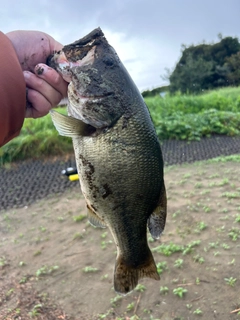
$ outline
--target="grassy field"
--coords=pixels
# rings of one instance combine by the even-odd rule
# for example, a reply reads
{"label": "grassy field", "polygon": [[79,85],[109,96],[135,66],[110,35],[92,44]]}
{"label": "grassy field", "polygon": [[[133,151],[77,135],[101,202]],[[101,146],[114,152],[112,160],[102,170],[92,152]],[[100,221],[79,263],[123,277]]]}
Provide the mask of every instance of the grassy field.
{"label": "grassy field", "polygon": [[172,166],[165,169],[165,178],[168,200],[168,216],[165,230],[160,240],[154,241],[148,233],[148,240],[162,280],[141,279],[136,289],[130,294],[126,296],[117,295],[113,289],[113,273],[116,256],[116,246],[108,229],[92,228],[86,217],[86,206],[79,186],[62,194],[55,195],[27,207],[2,211],[0,215],[0,275],[1,279],[0,294],[0,318],[9,320],[18,319],[71,320],[185,320],[205,319],[240,320],[239,272],[240,258],[240,186],[239,173],[240,155],[183,165]]}
{"label": "grassy field", "polygon": [[[144,99],[149,109],[158,135],[160,140],[172,139],[185,140],[198,140],[205,136],[209,136],[212,134],[223,134],[232,136],[240,134],[240,88],[226,88],[196,96],[186,95],[167,96],[163,98],[159,96]],[[59,136],[53,125],[49,115],[39,119],[26,119],[21,134],[6,145],[0,149],[0,164],[17,160],[22,160],[28,158],[63,154],[72,151],[72,144],[71,139]],[[60,112],[66,112],[62,107]]]}

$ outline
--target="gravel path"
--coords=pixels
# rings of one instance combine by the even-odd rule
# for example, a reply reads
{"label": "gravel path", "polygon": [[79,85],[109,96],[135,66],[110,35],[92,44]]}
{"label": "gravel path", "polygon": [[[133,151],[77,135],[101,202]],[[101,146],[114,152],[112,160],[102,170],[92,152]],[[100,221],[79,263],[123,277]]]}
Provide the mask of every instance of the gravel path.
{"label": "gravel path", "polygon": [[[0,210],[18,207],[22,207],[27,206],[35,201],[43,198],[55,193],[61,193],[70,188],[74,187],[80,183],[77,181],[71,183],[67,177],[62,175],[61,171],[69,167],[75,167],[75,161],[73,156],[71,159],[65,160],[61,159],[43,160],[32,160],[14,164],[7,168],[4,167],[0,168]],[[240,153],[240,137],[214,136],[210,138],[204,138],[200,141],[195,141],[189,142],[183,141],[169,140],[162,143],[162,149],[165,165],[181,164],[187,162],[191,162],[208,159],[223,155],[230,155]]]}

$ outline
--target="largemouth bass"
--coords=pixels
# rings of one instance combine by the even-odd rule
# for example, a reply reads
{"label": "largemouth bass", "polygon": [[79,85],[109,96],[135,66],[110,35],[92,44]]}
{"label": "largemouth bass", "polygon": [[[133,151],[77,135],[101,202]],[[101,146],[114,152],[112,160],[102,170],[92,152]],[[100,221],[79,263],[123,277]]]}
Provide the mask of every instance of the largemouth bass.
{"label": "largemouth bass", "polygon": [[166,206],[166,194],[163,175],[163,160],[160,146],[149,112],[141,95],[113,48],[109,45],[102,31],[99,27],[83,38],[65,47],[51,57],[49,65],[57,70],[69,84],[68,89],[68,116],[61,115],[55,111],[51,111],[51,116],[54,124],[60,134],[72,138],[80,181],[81,189],[86,201],[89,221],[95,226],[102,227],[109,227],[117,247],[117,255],[114,276],[114,287],[116,292],[126,294],[135,288],[140,278],[148,277],[156,280],[160,279],[152,254],[148,246],[146,229],[147,225],[153,238],[158,238],[164,229],[167,211]]}

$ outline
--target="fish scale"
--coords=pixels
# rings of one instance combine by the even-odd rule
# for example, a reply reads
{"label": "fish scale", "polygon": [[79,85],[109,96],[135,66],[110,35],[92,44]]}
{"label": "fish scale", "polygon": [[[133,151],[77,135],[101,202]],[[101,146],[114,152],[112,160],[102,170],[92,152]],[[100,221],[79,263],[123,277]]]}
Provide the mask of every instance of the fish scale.
{"label": "fish scale", "polygon": [[86,201],[89,221],[94,225],[100,227],[108,227],[112,233],[117,249],[117,255],[114,273],[114,288],[118,293],[126,294],[135,288],[140,278],[147,277],[159,280],[157,269],[147,242],[147,225],[154,238],[158,238],[164,229],[167,211],[166,204],[166,194],[163,175],[163,160],[160,146],[149,112],[141,95],[114,50],[108,43],[99,27],[85,37],[70,45],[64,47],[62,51],[55,54],[50,60],[50,64],[70,82],[68,89],[68,117],[51,111],[52,120],[60,134],[72,137],[81,188]]}

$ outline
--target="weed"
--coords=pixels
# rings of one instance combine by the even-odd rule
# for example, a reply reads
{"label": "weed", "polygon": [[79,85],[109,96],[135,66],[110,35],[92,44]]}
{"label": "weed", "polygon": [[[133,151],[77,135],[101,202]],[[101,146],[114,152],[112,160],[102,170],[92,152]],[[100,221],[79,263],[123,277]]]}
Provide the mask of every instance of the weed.
{"label": "weed", "polygon": [[228,265],[234,265],[235,263],[235,259],[232,259],[232,261],[228,262]]}
{"label": "weed", "polygon": [[169,288],[166,286],[161,286],[160,289],[160,294],[166,295],[169,291]]}
{"label": "weed", "polygon": [[201,241],[199,240],[195,240],[191,242],[187,245],[186,246],[182,252],[183,255],[187,254],[192,252],[194,247],[200,245]]}
{"label": "weed", "polygon": [[237,214],[235,220],[235,222],[239,222],[240,224],[240,214]]}
{"label": "weed", "polygon": [[229,231],[228,235],[231,239],[233,241],[237,241],[238,237],[239,239],[240,234],[240,230],[235,228],[233,228]]}
{"label": "weed", "polygon": [[82,233],[78,232],[74,234],[73,239],[74,240],[78,240],[83,238],[84,237]]}
{"label": "weed", "polygon": [[38,304],[36,305],[35,305],[33,309],[31,309],[33,310],[29,312],[29,316],[32,317],[37,317],[40,313],[39,312],[42,307],[42,304]]}
{"label": "weed", "polygon": [[222,245],[223,249],[227,250],[231,248],[230,247],[228,244],[224,243]]}
{"label": "weed", "polygon": [[21,278],[19,282],[19,284],[23,284],[26,283],[28,278],[25,276]]}
{"label": "weed", "polygon": [[14,294],[14,288],[12,288],[6,293],[6,297],[10,297],[12,294],[13,292]]}
{"label": "weed", "polygon": [[132,303],[128,304],[127,307],[127,312],[129,312],[133,310],[135,304],[134,303],[133,301]]}
{"label": "weed", "polygon": [[219,244],[218,240],[217,242],[210,242],[209,244],[209,248],[218,248]]}
{"label": "weed", "polygon": [[7,262],[5,257],[3,256],[1,257],[0,258],[0,267],[3,267],[7,265]]}
{"label": "weed", "polygon": [[122,300],[123,297],[119,295],[115,296],[115,297],[110,299],[110,302],[113,307],[116,307],[117,303],[121,300]]}
{"label": "weed", "polygon": [[203,209],[205,213],[209,213],[211,210],[212,209],[208,206],[204,206]]}
{"label": "weed", "polygon": [[108,274],[106,274],[102,276],[101,279],[102,280],[108,279]]}
{"label": "weed", "polygon": [[194,256],[193,257],[194,262],[199,262],[197,263],[203,264],[205,261],[205,259],[198,254]]}
{"label": "weed", "polygon": [[182,287],[178,287],[178,288],[173,289],[173,293],[178,296],[178,297],[183,298],[183,294],[184,296],[188,291],[187,289]]}
{"label": "weed", "polygon": [[197,308],[197,309],[193,311],[193,314],[200,315],[204,314],[203,313],[201,309]]}
{"label": "weed", "polygon": [[173,254],[173,253],[180,252],[183,250],[183,246],[172,243],[168,244],[161,244],[161,245],[157,247],[152,249],[153,252],[156,252],[164,254],[165,256],[169,256]]}
{"label": "weed", "polygon": [[178,268],[182,268],[183,266],[183,259],[178,258],[180,259],[175,260],[174,265],[174,267]]}
{"label": "weed", "polygon": [[79,222],[83,221],[86,217],[87,216],[81,214],[77,216],[74,216],[72,217],[75,222]]}
{"label": "weed", "polygon": [[229,278],[224,278],[224,279],[228,285],[234,287],[237,280],[236,278],[231,277]]}
{"label": "weed", "polygon": [[39,268],[36,272],[36,276],[37,278],[45,275],[50,274],[59,269],[59,266],[50,266],[50,267],[46,265],[42,266],[44,267]]}
{"label": "weed", "polygon": [[161,262],[160,262],[156,264],[157,268],[157,272],[159,273],[160,276],[163,272],[163,271],[167,270],[167,262],[165,261]]}
{"label": "weed", "polygon": [[140,284],[138,284],[135,289],[135,291],[142,292],[143,292],[147,289],[146,288],[144,285]]}
{"label": "weed", "polygon": [[101,238],[105,239],[108,233],[109,232],[105,232],[101,234]]}
{"label": "weed", "polygon": [[36,251],[33,255],[33,256],[37,256],[42,254],[41,250]]}
{"label": "weed", "polygon": [[222,197],[225,197],[229,199],[239,198],[240,197],[240,193],[235,192],[237,193],[230,192],[226,192],[222,194]]}
{"label": "weed", "polygon": [[99,269],[89,266],[85,266],[87,267],[83,268],[83,272],[87,273],[91,273],[99,271],[97,270]]}

